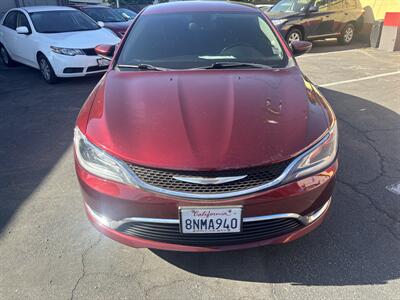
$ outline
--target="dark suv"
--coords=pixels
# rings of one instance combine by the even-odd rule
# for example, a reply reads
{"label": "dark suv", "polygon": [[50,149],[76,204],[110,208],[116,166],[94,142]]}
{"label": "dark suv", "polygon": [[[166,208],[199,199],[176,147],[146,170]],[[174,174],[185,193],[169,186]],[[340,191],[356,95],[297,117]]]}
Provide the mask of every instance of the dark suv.
{"label": "dark suv", "polygon": [[112,8],[100,5],[71,5],[71,7],[75,8],[80,10],[90,17],[99,24],[99,25],[109,29],[115,33],[119,38],[122,38],[129,27],[132,21],[126,19],[119,13]]}
{"label": "dark suv", "polygon": [[343,44],[350,44],[352,41],[356,32],[362,30],[363,20],[363,10],[359,0],[282,0],[273,7],[267,14],[289,44],[294,40],[311,40],[329,38],[338,38],[338,41]]}

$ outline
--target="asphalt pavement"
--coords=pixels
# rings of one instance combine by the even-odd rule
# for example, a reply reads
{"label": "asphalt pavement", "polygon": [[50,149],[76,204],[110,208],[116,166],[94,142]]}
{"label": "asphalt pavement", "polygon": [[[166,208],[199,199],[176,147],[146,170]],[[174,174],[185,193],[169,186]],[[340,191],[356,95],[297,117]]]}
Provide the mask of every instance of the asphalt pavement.
{"label": "asphalt pavement", "polygon": [[104,237],[94,229],[85,216],[73,164],[72,142],[74,122],[81,106],[99,79],[95,77],[65,80],[55,85],[46,85],[36,70],[21,66],[9,69],[0,66],[0,299],[226,299],[359,299],[400,299],[400,193],[400,137],[400,53],[390,53],[368,48],[360,43],[347,48],[327,42],[317,43],[312,53],[299,57],[298,61],[306,75],[318,84],[336,112],[340,133],[340,168],[331,210],[326,220],[318,229],[301,239],[291,243],[240,251],[217,253],[183,253],[130,248]]}

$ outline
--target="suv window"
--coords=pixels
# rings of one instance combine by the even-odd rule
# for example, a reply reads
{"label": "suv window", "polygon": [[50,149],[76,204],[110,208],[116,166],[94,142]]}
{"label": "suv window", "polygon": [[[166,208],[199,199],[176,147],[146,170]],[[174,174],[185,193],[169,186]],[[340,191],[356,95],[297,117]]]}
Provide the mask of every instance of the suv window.
{"label": "suv window", "polygon": [[314,6],[318,7],[320,12],[333,11],[342,10],[343,8],[343,1],[345,0],[315,0],[314,5]]}
{"label": "suv window", "polygon": [[15,11],[9,12],[5,19],[3,23],[3,25],[11,29],[15,30],[17,26],[17,12]]}
{"label": "suv window", "polygon": [[19,12],[18,14],[17,27],[19,27],[24,26],[28,28],[29,32],[31,32],[31,28],[27,18],[23,13]]}
{"label": "suv window", "polygon": [[345,7],[348,9],[352,9],[357,8],[358,4],[357,6],[357,0],[345,0]]}
{"label": "suv window", "polygon": [[343,8],[344,0],[329,0],[328,3],[328,10],[331,11],[335,11],[342,10]]}

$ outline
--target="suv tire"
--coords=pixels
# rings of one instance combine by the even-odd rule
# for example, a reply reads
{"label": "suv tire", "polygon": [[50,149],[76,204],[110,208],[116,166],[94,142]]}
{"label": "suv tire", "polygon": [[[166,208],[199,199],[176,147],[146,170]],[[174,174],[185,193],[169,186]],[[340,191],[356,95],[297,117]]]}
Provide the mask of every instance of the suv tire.
{"label": "suv tire", "polygon": [[15,61],[11,58],[5,47],[1,44],[0,45],[0,56],[2,61],[4,65],[8,67],[12,67],[16,65]]}
{"label": "suv tire", "polygon": [[348,23],[343,30],[340,37],[338,38],[338,42],[343,45],[349,45],[353,40],[355,33],[355,27],[353,24],[349,23]]}
{"label": "suv tire", "polygon": [[290,45],[292,41],[297,40],[303,40],[304,37],[303,36],[302,31],[297,28],[293,28],[291,29],[290,29],[286,36],[286,41],[288,45]]}
{"label": "suv tire", "polygon": [[46,57],[42,54],[39,54],[38,57],[38,62],[40,71],[45,81],[50,84],[56,83],[58,81],[58,77],[56,76],[52,67],[50,63]]}

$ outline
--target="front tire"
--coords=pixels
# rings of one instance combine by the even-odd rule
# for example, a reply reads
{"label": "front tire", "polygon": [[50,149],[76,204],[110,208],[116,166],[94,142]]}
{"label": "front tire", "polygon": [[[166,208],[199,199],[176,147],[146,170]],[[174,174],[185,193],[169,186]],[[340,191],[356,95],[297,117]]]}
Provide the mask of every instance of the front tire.
{"label": "front tire", "polygon": [[355,33],[355,26],[352,24],[350,23],[346,25],[342,32],[340,37],[338,38],[338,42],[343,45],[350,45],[353,40]]}
{"label": "front tire", "polygon": [[53,69],[51,65],[47,59],[44,55],[39,55],[38,58],[38,62],[40,70],[41,73],[43,78],[47,83],[52,84],[57,82],[58,81],[58,77],[55,74]]}
{"label": "front tire", "polygon": [[5,48],[1,43],[0,45],[0,56],[2,61],[4,65],[8,67],[12,67],[16,64],[14,60],[13,61],[9,54]]}
{"label": "front tire", "polygon": [[298,29],[297,28],[294,28],[290,29],[286,36],[286,41],[289,46],[291,45],[292,41],[299,41],[304,39],[302,32]]}

